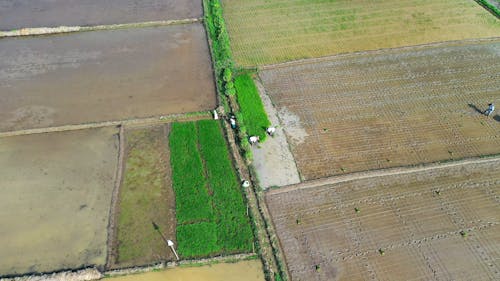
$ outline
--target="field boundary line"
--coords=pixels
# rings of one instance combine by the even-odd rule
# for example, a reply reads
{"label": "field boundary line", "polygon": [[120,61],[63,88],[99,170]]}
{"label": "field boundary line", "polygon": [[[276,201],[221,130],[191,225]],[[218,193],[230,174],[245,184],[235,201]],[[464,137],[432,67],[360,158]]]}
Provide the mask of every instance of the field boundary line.
{"label": "field boundary line", "polygon": [[0,132],[0,138],[5,137],[18,136],[23,135],[36,134],[58,132],[69,131],[116,126],[143,126],[156,125],[180,121],[194,121],[206,119],[211,119],[213,115],[208,111],[204,111],[200,112],[178,114],[165,115],[154,117],[141,118],[116,121],[107,121],[83,124],[67,125],[41,128],[17,130],[15,131]]}
{"label": "field boundary line", "polygon": [[116,222],[118,218],[119,210],[119,195],[123,180],[123,175],[125,167],[125,148],[126,142],[125,137],[124,126],[122,125],[119,130],[118,139],[118,153],[116,170],[115,177],[115,184],[112,193],[109,215],[108,222],[108,233],[107,246],[106,263],[105,267],[109,268],[115,264],[116,264],[117,260],[118,247],[117,247],[117,226]]}
{"label": "field boundary line", "polygon": [[25,28],[8,31],[0,31],[0,38],[12,37],[46,35],[53,34],[80,32],[112,30],[134,28],[156,27],[165,26],[184,24],[188,24],[200,22],[204,20],[201,18],[187,18],[189,19],[154,21],[140,22],[117,24],[102,25],[90,26],[69,26],[47,27],[37,27]]}
{"label": "field boundary line", "polygon": [[492,156],[486,156],[482,158],[472,158],[444,163],[439,163],[439,162],[428,164],[422,164],[417,166],[407,167],[402,167],[383,169],[360,172],[344,175],[328,177],[304,182],[301,183],[268,190],[265,195],[273,195],[290,192],[298,190],[313,188],[331,184],[335,184],[370,178],[389,176],[409,174],[437,169],[441,169],[466,165],[487,163],[500,161],[500,155],[494,155]]}
{"label": "field boundary line", "polygon": [[290,67],[318,63],[340,58],[350,58],[365,55],[377,55],[400,51],[407,51],[420,50],[445,46],[458,46],[476,43],[500,42],[500,37],[491,37],[489,38],[483,38],[469,39],[446,41],[399,47],[389,48],[385,48],[373,50],[360,51],[347,53],[343,53],[318,57],[301,59],[279,63],[259,66],[257,66],[259,71]]}

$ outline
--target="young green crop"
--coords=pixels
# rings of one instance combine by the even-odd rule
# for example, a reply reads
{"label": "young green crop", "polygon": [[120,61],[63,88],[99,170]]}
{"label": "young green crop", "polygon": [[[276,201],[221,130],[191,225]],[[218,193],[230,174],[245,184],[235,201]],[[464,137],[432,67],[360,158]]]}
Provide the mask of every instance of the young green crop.
{"label": "young green crop", "polygon": [[249,74],[243,74],[235,78],[235,86],[237,93],[238,102],[240,106],[241,113],[249,136],[259,136],[261,141],[265,140],[266,136],[266,129],[271,125],[267,115],[255,84],[252,78]]}

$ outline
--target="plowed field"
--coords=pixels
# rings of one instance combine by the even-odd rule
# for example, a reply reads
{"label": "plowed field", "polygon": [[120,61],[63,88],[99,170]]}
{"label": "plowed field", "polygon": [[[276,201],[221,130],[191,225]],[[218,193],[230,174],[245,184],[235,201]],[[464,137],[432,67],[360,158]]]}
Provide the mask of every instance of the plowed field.
{"label": "plowed field", "polygon": [[356,51],[371,50],[471,38],[479,38],[500,36],[500,21],[473,0],[387,0],[383,1],[361,0],[356,1],[348,0],[331,1],[317,0],[224,0],[223,5],[234,56],[238,63],[247,66],[268,64],[306,58],[323,56]]}
{"label": "plowed field", "polygon": [[500,44],[497,40],[467,45],[458,44],[419,48],[412,48],[339,56],[269,67],[260,72],[260,76],[269,95],[276,107],[301,175],[305,180],[352,172],[408,165],[500,153],[500,115],[496,114],[489,118],[481,114],[489,102],[500,103]]}
{"label": "plowed field", "polygon": [[266,198],[285,256],[293,281],[337,280],[500,280],[500,163],[498,159],[411,173],[354,180],[305,189],[280,189],[269,192]]}

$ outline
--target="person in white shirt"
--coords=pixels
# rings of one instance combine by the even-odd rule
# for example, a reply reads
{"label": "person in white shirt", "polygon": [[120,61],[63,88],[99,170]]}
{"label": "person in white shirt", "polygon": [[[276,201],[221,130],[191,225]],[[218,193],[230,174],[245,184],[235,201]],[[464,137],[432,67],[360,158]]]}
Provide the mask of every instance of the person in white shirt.
{"label": "person in white shirt", "polygon": [[276,128],[272,126],[273,127],[268,127],[266,131],[270,136],[273,136],[276,131]]}
{"label": "person in white shirt", "polygon": [[483,113],[487,116],[489,116],[494,112],[495,108],[494,104],[492,103],[491,102],[488,106],[488,109]]}
{"label": "person in white shirt", "polygon": [[251,145],[256,144],[259,140],[260,139],[259,136],[250,136],[249,140]]}

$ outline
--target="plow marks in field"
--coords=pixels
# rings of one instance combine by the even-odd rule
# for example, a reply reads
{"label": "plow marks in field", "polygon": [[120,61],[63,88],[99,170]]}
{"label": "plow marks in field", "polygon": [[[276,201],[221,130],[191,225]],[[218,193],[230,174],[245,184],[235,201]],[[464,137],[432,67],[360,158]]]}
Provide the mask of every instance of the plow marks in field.
{"label": "plow marks in field", "polygon": [[492,280],[500,278],[500,203],[498,199],[500,187],[500,160],[490,160],[411,173],[361,179],[320,186],[315,188],[279,190],[269,192],[266,198],[293,280],[407,280],[411,279],[434,280]]}
{"label": "plow marks in field", "polygon": [[489,102],[500,102],[500,42],[490,40],[471,44],[454,44],[420,48],[420,47],[338,56],[266,67],[259,74],[268,94],[276,108],[303,180],[313,179],[354,172],[440,161],[447,161],[470,157],[500,153],[500,116],[486,117],[481,113]]}

